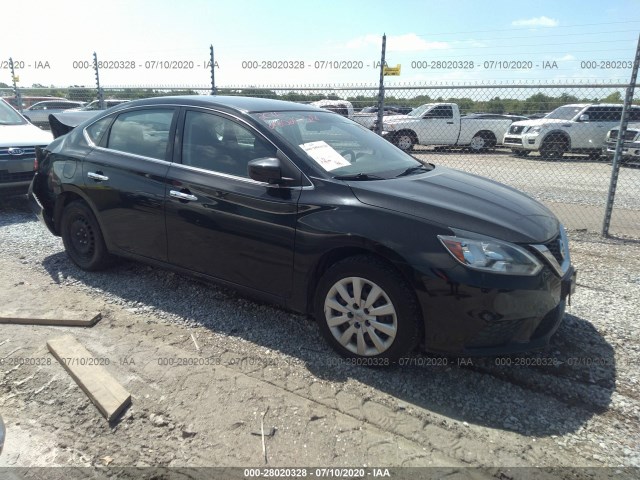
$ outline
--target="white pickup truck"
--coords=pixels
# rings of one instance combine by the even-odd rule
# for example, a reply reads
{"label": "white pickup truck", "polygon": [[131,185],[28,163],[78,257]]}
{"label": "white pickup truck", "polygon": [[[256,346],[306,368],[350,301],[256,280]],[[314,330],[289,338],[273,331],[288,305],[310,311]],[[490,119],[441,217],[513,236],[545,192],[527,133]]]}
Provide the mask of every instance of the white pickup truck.
{"label": "white pickup truck", "polygon": [[[510,147],[516,156],[525,156],[536,150],[542,158],[559,158],[568,152],[589,154],[593,159],[601,155],[607,132],[620,124],[622,109],[622,104],[572,104],[559,107],[541,119],[515,122],[510,127],[503,140],[504,146]],[[632,107],[632,113],[635,117],[640,107]]]}
{"label": "white pickup truck", "polygon": [[406,115],[388,116],[383,119],[382,135],[402,150],[410,152],[416,144],[425,145],[435,145],[468,146],[472,151],[479,152],[484,151],[500,143],[512,122],[523,117],[512,117],[508,115],[492,114],[474,114],[461,117],[458,105],[454,103],[429,103],[416,108]]}

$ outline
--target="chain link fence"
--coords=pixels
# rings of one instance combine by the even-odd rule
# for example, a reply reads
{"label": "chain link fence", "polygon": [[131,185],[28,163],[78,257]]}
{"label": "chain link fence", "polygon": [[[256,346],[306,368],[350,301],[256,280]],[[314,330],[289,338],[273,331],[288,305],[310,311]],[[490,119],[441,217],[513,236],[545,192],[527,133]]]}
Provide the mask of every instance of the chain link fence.
{"label": "chain link fence", "polygon": [[[271,98],[317,105],[348,117],[367,128],[378,132],[394,144],[422,161],[459,169],[487,177],[514,187],[545,203],[572,230],[601,232],[612,175],[612,160],[622,115],[627,84],[582,83],[566,84],[510,84],[455,85],[438,84],[416,85],[393,85],[385,87],[383,114],[379,115],[379,85],[308,87],[216,87],[217,94]],[[626,131],[609,234],[640,239],[640,105],[629,106],[629,127]],[[20,91],[25,115],[34,123],[46,129],[48,113],[79,107],[68,102],[87,102],[90,108],[99,108],[96,88],[33,88]],[[209,95],[212,87],[125,87],[101,87],[105,107],[120,101],[167,95]],[[15,103],[14,90],[0,88],[0,95]],[[31,104],[47,101],[41,111],[28,108]]]}

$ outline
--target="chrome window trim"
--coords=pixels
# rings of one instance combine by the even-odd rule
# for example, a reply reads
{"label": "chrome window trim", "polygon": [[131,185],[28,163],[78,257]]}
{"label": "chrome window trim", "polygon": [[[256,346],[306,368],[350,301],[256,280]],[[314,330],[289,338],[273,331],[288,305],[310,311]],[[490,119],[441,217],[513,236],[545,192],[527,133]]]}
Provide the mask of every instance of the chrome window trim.
{"label": "chrome window trim", "polygon": [[105,152],[114,152],[122,155],[126,155],[135,158],[143,160],[167,165],[171,165],[172,162],[165,160],[157,159],[152,157],[148,157],[137,154],[122,151],[98,146],[95,146],[94,149]]}
{"label": "chrome window trim", "polygon": [[272,188],[278,188],[294,190],[305,190],[314,189],[314,185],[304,186],[291,186],[271,184],[264,182],[259,182],[250,178],[238,176],[221,172],[214,171],[193,166],[175,163],[171,163],[172,166],[178,168],[205,174],[216,177],[220,177],[228,179],[235,180],[254,185]]}

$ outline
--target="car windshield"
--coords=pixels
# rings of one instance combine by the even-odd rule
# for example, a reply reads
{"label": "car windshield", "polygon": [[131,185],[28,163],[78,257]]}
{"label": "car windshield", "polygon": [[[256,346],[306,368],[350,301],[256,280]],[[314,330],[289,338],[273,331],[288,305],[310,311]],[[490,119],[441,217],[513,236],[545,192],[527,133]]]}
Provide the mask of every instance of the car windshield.
{"label": "car windshield", "polygon": [[411,110],[407,115],[414,117],[422,117],[427,110],[431,109],[434,105],[432,104],[424,104]]}
{"label": "car windshield", "polygon": [[547,114],[544,118],[551,119],[570,120],[576,116],[585,106],[562,106],[564,107],[559,107],[551,112],[552,113]]}
{"label": "car windshield", "polygon": [[357,180],[382,179],[393,178],[413,167],[418,167],[422,164],[387,141],[359,124],[334,114],[308,111],[263,112],[252,114],[254,118],[296,149],[301,156],[306,156],[319,165],[332,176],[337,177],[357,176]]}
{"label": "car windshield", "polygon": [[0,125],[19,125],[27,123],[13,108],[6,103],[0,99]]}

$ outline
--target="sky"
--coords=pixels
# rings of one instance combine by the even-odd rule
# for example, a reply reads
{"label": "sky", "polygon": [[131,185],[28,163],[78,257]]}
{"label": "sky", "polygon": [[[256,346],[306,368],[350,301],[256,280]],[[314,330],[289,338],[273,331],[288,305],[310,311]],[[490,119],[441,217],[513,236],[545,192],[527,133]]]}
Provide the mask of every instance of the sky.
{"label": "sky", "polygon": [[91,66],[93,51],[101,62],[100,79],[102,86],[210,86],[209,45],[214,47],[216,86],[278,86],[377,85],[383,33],[387,36],[386,63],[393,67],[400,65],[400,75],[385,77],[385,84],[419,85],[427,83],[476,84],[491,82],[615,81],[628,82],[640,31],[640,0],[541,0],[522,2],[507,1],[357,0],[257,0],[107,1],[83,0],[4,2],[0,35],[0,82],[12,83],[7,59],[13,58],[20,87],[29,87],[35,84],[62,86],[81,85],[93,87],[96,83]]}

